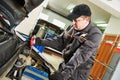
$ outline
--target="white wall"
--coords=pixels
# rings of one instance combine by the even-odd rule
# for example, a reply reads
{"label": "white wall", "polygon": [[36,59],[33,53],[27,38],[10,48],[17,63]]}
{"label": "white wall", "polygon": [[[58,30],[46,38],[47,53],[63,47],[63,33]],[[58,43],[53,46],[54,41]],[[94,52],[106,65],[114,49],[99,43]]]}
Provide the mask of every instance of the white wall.
{"label": "white wall", "polygon": [[120,59],[119,62],[115,70],[115,72],[114,72],[112,77],[111,80],[120,80],[120,75],[119,77],[120,73]]}
{"label": "white wall", "polygon": [[110,14],[120,18],[120,0],[88,0],[98,6],[104,10],[110,13]]}
{"label": "white wall", "polygon": [[104,33],[113,34],[120,34],[120,18],[117,18],[113,16],[111,16],[110,21],[109,19],[108,25]]}

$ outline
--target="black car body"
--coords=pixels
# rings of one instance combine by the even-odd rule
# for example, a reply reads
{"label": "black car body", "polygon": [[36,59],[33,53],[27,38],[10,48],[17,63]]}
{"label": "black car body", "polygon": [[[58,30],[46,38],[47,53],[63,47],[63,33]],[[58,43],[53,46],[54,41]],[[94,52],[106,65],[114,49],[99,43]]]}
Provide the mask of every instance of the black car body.
{"label": "black car body", "polygon": [[15,26],[19,25],[20,22],[26,17],[28,17],[28,13],[32,11],[32,10],[43,2],[43,0],[0,0],[0,76],[4,75],[3,74],[8,68],[9,67],[12,65],[12,62],[13,64],[18,56],[18,53],[17,53],[19,46],[18,46],[20,42],[16,35],[15,34],[14,29],[13,31],[14,27]]}

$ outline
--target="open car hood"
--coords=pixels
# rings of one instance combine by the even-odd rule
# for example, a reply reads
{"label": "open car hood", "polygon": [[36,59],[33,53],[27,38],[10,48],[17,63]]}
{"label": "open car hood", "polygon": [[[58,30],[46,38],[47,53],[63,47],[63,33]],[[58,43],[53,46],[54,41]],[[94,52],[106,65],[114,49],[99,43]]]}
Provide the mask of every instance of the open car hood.
{"label": "open car hood", "polygon": [[7,23],[10,25],[10,29],[14,26],[18,25],[25,17],[28,17],[28,13],[30,12],[44,1],[45,0],[0,0],[0,16],[5,19],[6,19]]}
{"label": "open car hood", "polygon": [[16,26],[26,17],[28,17],[28,13],[30,12],[44,1],[45,0],[0,0],[0,78],[2,74],[6,71],[7,71],[8,67],[14,62],[15,62],[16,59],[19,53],[18,52],[18,45],[20,41],[18,39],[13,30],[12,30],[14,26]]}

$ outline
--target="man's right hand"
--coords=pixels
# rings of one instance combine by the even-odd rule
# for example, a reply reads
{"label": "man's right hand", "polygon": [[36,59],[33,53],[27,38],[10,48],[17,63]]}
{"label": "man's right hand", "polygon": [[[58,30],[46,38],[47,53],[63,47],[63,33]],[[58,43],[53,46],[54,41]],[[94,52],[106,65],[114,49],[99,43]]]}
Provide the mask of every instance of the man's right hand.
{"label": "man's right hand", "polygon": [[41,38],[34,36],[32,36],[30,40],[30,46],[39,45],[41,45],[41,40],[42,42]]}
{"label": "man's right hand", "polygon": [[36,36],[32,36],[30,40],[30,46],[34,46],[35,42]]}

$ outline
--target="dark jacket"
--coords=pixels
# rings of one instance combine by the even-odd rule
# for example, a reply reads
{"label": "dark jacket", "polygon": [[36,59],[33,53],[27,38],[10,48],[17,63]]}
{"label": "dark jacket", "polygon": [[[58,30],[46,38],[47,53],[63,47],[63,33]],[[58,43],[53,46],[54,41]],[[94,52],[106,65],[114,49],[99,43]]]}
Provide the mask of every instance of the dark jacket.
{"label": "dark jacket", "polygon": [[[43,45],[51,47],[63,52],[63,55],[64,61],[60,66],[60,70],[63,76],[64,80],[87,80],[88,76],[89,76],[90,70],[92,67],[94,62],[94,58],[96,51],[98,48],[101,41],[102,35],[101,31],[98,28],[94,27],[91,23],[83,30],[78,31],[72,28],[68,31],[66,33],[66,31],[62,33],[62,34],[58,36],[53,39],[46,39],[41,41],[40,44]],[[81,35],[85,35],[85,36],[87,40],[84,43],[80,38]],[[70,37],[70,35],[76,36],[74,37]]]}

